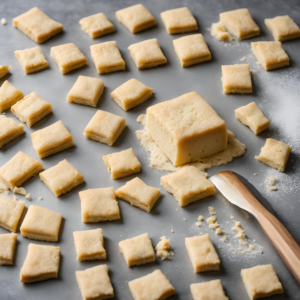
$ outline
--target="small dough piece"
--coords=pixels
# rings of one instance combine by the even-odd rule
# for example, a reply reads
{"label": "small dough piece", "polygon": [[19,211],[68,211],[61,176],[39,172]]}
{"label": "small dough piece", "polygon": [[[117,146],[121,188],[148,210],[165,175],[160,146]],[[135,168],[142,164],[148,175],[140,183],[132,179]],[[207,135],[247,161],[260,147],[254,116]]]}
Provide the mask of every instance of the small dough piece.
{"label": "small dough piece", "polygon": [[186,32],[197,31],[198,29],[197,21],[196,20],[190,11],[187,7],[184,7],[175,9],[165,11],[160,14],[164,25],[168,33],[171,34],[184,33]]}
{"label": "small dough piece", "polygon": [[83,191],[79,192],[79,196],[81,201],[81,209],[82,223],[93,223],[105,221],[112,221],[120,219],[120,213],[118,203],[116,200],[114,189],[112,186],[108,188],[90,189]]}
{"label": "small dough piece", "polygon": [[254,56],[258,61],[261,66],[267,71],[287,66],[289,66],[289,58],[287,54],[283,48],[281,42],[276,41],[274,42],[252,42],[251,45],[251,49]]}
{"label": "small dough piece", "polygon": [[192,293],[193,300],[229,300],[228,296],[227,298],[226,296],[222,285],[221,280],[217,279],[216,280],[212,280],[207,282],[195,283],[190,285],[191,295]]}
{"label": "small dough piece", "polygon": [[300,29],[298,25],[287,15],[283,16],[279,16],[269,19],[265,19],[264,21],[266,26],[272,34],[275,40],[278,41],[285,41],[295,39],[300,37]]}
{"label": "small dough piece", "polygon": [[174,254],[171,250],[169,243],[171,241],[164,236],[163,235],[160,239],[159,243],[157,244],[155,248],[156,254],[158,258],[161,258],[161,260],[167,260],[165,259],[171,260],[171,256],[175,255]]}
{"label": "small dough piece", "polygon": [[268,265],[260,265],[250,268],[241,270],[241,276],[245,287],[250,299],[253,300],[260,298],[265,298],[277,294],[282,294],[284,291],[275,271],[272,265],[270,264]]}
{"label": "small dough piece", "polygon": [[24,134],[24,126],[15,122],[12,118],[8,118],[4,115],[0,115],[0,148],[1,148],[6,144],[15,139],[19,136],[23,134]]}
{"label": "small dough piece", "polygon": [[53,278],[57,278],[59,269],[60,257],[60,247],[54,246],[47,246],[34,244],[30,243],[28,246],[28,252],[20,272],[20,281],[26,283],[30,283],[47,280]]}
{"label": "small dough piece", "polygon": [[13,265],[14,254],[15,252],[15,246],[17,238],[17,234],[13,233],[9,233],[11,234],[1,234],[0,237],[0,266],[5,265]]}
{"label": "small dough piece", "polygon": [[52,104],[46,101],[39,96],[36,92],[32,92],[32,93],[26,96],[20,101],[19,101],[10,108],[12,112],[20,121],[24,123],[30,128],[36,123],[52,112]]}
{"label": "small dough piece", "polygon": [[64,74],[68,73],[79,68],[83,67],[87,64],[87,60],[83,53],[77,48],[75,44],[71,43],[67,43],[69,44],[65,44],[57,46],[51,47],[50,54],[54,60],[57,64],[61,73]]}
{"label": "small dough piece", "polygon": [[112,146],[116,141],[126,127],[126,122],[125,118],[116,115],[102,110],[98,110],[88,124],[85,129],[84,134],[87,138]]}
{"label": "small dough piece", "polygon": [[79,22],[80,25],[82,30],[87,33],[90,37],[94,39],[111,33],[115,32],[115,29],[113,25],[104,13],[100,12],[101,13],[94,14],[81,19]]}
{"label": "small dough piece", "polygon": [[131,293],[134,299],[135,300],[161,300],[166,299],[176,293],[174,288],[166,276],[159,270],[155,270],[155,271],[145,276],[135,279],[136,280],[129,281],[128,285]]}
{"label": "small dough piece", "polygon": [[156,20],[155,18],[145,6],[141,4],[137,4],[120,10],[115,13],[117,20],[129,30],[130,32],[135,33],[148,29],[155,26],[156,24]]}
{"label": "small dough piece", "polygon": [[280,141],[278,141],[274,139],[268,138],[265,144],[262,148],[259,156],[255,158],[266,165],[283,172],[285,171],[285,167],[289,157],[290,152],[292,151],[292,147],[289,146]]}
{"label": "small dough piece", "polygon": [[18,50],[14,52],[17,59],[26,74],[29,74],[43,70],[49,67],[49,63],[48,62],[45,58],[39,46],[36,47],[23,50]]}
{"label": "small dough piece", "polygon": [[119,188],[116,192],[116,197],[117,197],[128,202],[132,205],[140,208],[148,212],[150,212],[160,196],[160,189],[150,186],[146,184],[140,179],[137,177],[129,181],[123,186]]}
{"label": "small dough piece", "polygon": [[230,35],[223,24],[221,23],[223,22],[219,22],[217,23],[213,23],[211,26],[211,35],[219,40],[229,41],[233,40],[232,39]]}
{"label": "small dough piece", "polygon": [[93,300],[93,299],[97,300],[114,298],[114,291],[108,273],[108,269],[107,265],[101,265],[94,267],[81,271],[75,271],[76,278],[83,300]]}
{"label": "small dough piece", "polygon": [[255,102],[252,102],[248,104],[248,105],[240,107],[237,109],[235,111],[236,118],[245,125],[249,127],[256,135],[267,129],[269,129],[270,125],[270,120],[265,117],[262,111],[258,107]]}
{"label": "small dough piece", "polygon": [[10,72],[10,66],[6,65],[0,65],[0,78],[4,77],[4,76]]}
{"label": "small dough piece", "polygon": [[107,155],[102,157],[106,166],[108,170],[111,174],[112,179],[116,179],[131,175],[140,172],[140,169],[141,165],[139,161],[135,155],[132,148],[119,152]]}
{"label": "small dough piece", "polygon": [[14,199],[11,199],[5,196],[1,195],[0,196],[0,226],[12,232],[16,232],[18,224],[25,206],[25,202],[21,201],[18,201]]}
{"label": "small dough piece", "polygon": [[123,110],[127,111],[143,103],[151,97],[152,97],[153,93],[153,89],[147,86],[141,82],[135,79],[130,79],[130,80],[126,82],[117,88],[110,94],[112,98]]}
{"label": "small dough piece", "polygon": [[48,156],[62,151],[66,149],[74,146],[74,142],[72,136],[68,130],[64,125],[61,120],[49,126],[35,132],[31,134],[32,141],[34,150],[38,153],[39,158],[43,158]]}
{"label": "small dough piece", "polygon": [[247,8],[240,8],[242,9],[238,9],[221,13],[218,15],[220,16],[220,20],[230,34],[240,40],[251,38],[260,34],[260,30],[256,23],[254,21],[252,17],[252,16]]}
{"label": "small dough piece", "polygon": [[186,238],[185,239],[185,244],[191,261],[195,272],[196,273],[208,271],[219,270],[220,260],[216,251],[210,239],[208,234]]}
{"label": "small dough piece", "polygon": [[43,169],[43,165],[39,162],[23,152],[19,151],[16,155],[0,168],[0,177],[7,186],[13,191],[14,187],[23,185],[22,184],[26,181],[33,176],[38,173]]}
{"label": "small dough piece", "polygon": [[6,80],[2,85],[0,89],[0,113],[1,113],[8,109],[18,101],[22,99],[24,96],[23,92],[17,89],[11,84]]}
{"label": "small dough piece", "polygon": [[192,202],[199,200],[211,195],[215,195],[215,189],[213,184],[206,178],[205,173],[193,166],[184,166],[178,171],[161,177],[161,185],[170,193],[174,196],[180,206],[185,206]]}
{"label": "small dough piece", "polygon": [[22,236],[27,238],[36,240],[57,242],[61,224],[62,222],[62,214],[45,208],[33,205],[30,205],[20,229]]}
{"label": "small dough piece", "polygon": [[130,45],[128,49],[135,64],[138,69],[152,68],[167,63],[167,60],[162,51],[158,42],[156,38],[154,38]]}
{"label": "small dough piece", "polygon": [[119,247],[120,251],[123,255],[128,267],[131,267],[135,265],[140,265],[152,262],[156,261],[155,260],[155,255],[151,240],[147,232],[143,234],[129,239],[127,239],[120,242],[119,243]]}
{"label": "small dough piece", "polygon": [[40,178],[44,183],[53,193],[57,197],[68,192],[77,186],[84,182],[84,178],[82,174],[65,159],[54,166],[40,173]]}
{"label": "small dough piece", "polygon": [[177,55],[180,60],[182,67],[187,67],[196,64],[211,60],[211,54],[205,41],[202,34],[197,34],[185,36],[174,40],[173,41],[174,48]]}
{"label": "small dough piece", "polygon": [[24,34],[37,43],[42,43],[54,36],[63,30],[63,25],[60,23],[52,19],[37,7],[35,7],[13,19],[13,26],[20,30]]}
{"label": "small dough piece", "polygon": [[122,57],[117,45],[116,41],[109,41],[103,43],[92,45],[90,47],[91,55],[98,74],[109,73],[118,71],[123,70],[125,70],[125,62]]}
{"label": "small dough piece", "polygon": [[101,260],[106,259],[106,252],[103,246],[104,241],[103,237],[103,233],[101,228],[97,228],[97,229],[81,231],[74,231],[73,234],[74,240],[77,256],[77,261],[96,260],[96,259]]}
{"label": "small dough piece", "polygon": [[251,74],[249,64],[236,64],[234,65],[222,65],[222,78],[221,78],[223,86],[223,94],[239,93],[242,94],[248,93],[252,93],[252,87]]}

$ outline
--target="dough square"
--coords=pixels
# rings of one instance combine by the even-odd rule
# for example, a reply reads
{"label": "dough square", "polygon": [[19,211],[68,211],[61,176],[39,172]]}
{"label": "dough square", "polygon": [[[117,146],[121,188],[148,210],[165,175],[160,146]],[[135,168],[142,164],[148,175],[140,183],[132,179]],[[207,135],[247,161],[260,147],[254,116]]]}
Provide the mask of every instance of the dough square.
{"label": "dough square", "polygon": [[36,240],[57,242],[62,220],[62,214],[45,208],[33,205],[30,205],[23,221],[20,229],[22,236],[27,238]]}
{"label": "dough square", "polygon": [[35,132],[31,134],[32,141],[34,150],[38,153],[39,158],[43,158],[48,156],[62,151],[75,145],[72,136],[68,130],[63,124],[61,120],[49,126]]}
{"label": "dough square", "polygon": [[182,67],[187,67],[196,64],[211,60],[211,54],[205,41],[202,34],[196,34],[192,35],[185,36],[174,40],[173,41],[174,48],[177,55],[180,60]]}
{"label": "dough square", "polygon": [[0,65],[0,78],[4,77],[5,75],[9,73],[10,70],[10,66],[6,65]]}
{"label": "dough square", "polygon": [[159,270],[156,270],[151,273],[145,276],[136,279],[131,281],[129,281],[128,285],[131,293],[134,299],[135,300],[151,300],[155,299],[160,300],[166,299],[176,293],[174,288],[166,276]]}
{"label": "dough square", "polygon": [[13,233],[9,233],[11,234],[1,234],[0,237],[0,266],[5,265],[13,265],[14,254],[15,250],[15,246],[17,238],[17,234]]}
{"label": "dough square", "polygon": [[19,90],[16,88],[6,80],[2,85],[0,88],[0,113],[1,113],[8,109],[18,101],[22,99],[24,96],[23,92]]}
{"label": "dough square", "polygon": [[292,147],[291,147],[280,141],[278,141],[274,139],[268,138],[265,144],[262,148],[260,153],[258,157],[256,156],[255,158],[266,165],[278,170],[282,172],[284,172],[286,164],[288,160],[290,152],[292,151]]}
{"label": "dough square", "polygon": [[180,206],[185,206],[192,202],[199,200],[211,195],[215,195],[215,189],[213,184],[206,178],[205,173],[201,171],[197,168],[193,166],[184,166],[178,171],[161,177],[161,185],[170,193],[174,196]]}
{"label": "dough square", "polygon": [[81,24],[81,29],[88,34],[91,38],[95,39],[95,38],[99,37],[115,32],[115,29],[113,25],[104,13],[100,12],[101,13],[94,14],[81,19],[79,22],[80,26]]}
{"label": "dough square", "polygon": [[203,272],[208,271],[219,270],[220,260],[218,255],[210,239],[208,234],[186,238],[185,239],[185,244],[195,273]]}
{"label": "dough square", "polygon": [[28,74],[40,71],[45,69],[48,68],[49,64],[47,60],[45,58],[39,46],[36,47],[28,49],[15,51],[15,56],[18,61],[25,72],[27,74]]}
{"label": "dough square", "polygon": [[226,296],[222,285],[221,280],[217,279],[216,280],[212,280],[207,282],[195,283],[190,285],[191,295],[192,293],[193,300],[229,300],[228,296],[227,298]]}
{"label": "dough square", "polygon": [[77,256],[77,261],[96,260],[96,259],[101,260],[106,259],[106,252],[103,245],[104,242],[102,229],[98,228],[97,229],[81,231],[74,231],[73,234],[74,240]]}
{"label": "dough square", "polygon": [[82,223],[94,223],[104,221],[112,221],[120,219],[120,213],[118,203],[116,200],[114,189],[113,187],[105,188],[91,189],[79,192],[79,196],[81,201],[81,209]]}
{"label": "dough square", "polygon": [[283,48],[281,42],[276,41],[274,42],[252,42],[251,45],[251,49],[254,56],[258,61],[261,66],[267,71],[287,66],[289,66],[289,58],[287,54]]}
{"label": "dough square", "polygon": [[30,243],[28,246],[28,252],[22,267],[20,271],[20,281],[24,283],[30,283],[47,280],[53,278],[57,278],[59,269],[60,257],[60,247],[55,246],[51,246],[39,245]]}
{"label": "dough square", "polygon": [[63,30],[63,25],[60,23],[52,19],[37,7],[35,7],[13,19],[13,26],[20,30],[24,34],[37,43],[42,43],[54,36]]}
{"label": "dough square", "polygon": [[155,26],[156,24],[156,20],[155,18],[145,6],[141,4],[137,4],[120,10],[115,13],[117,20],[129,30],[130,32],[135,33],[148,29]]}
{"label": "dough square", "polygon": [[147,86],[141,82],[135,79],[131,79],[126,82],[117,88],[110,94],[112,98],[123,110],[127,111],[143,103],[150,98],[153,94],[153,89]]}
{"label": "dough square", "polygon": [[222,68],[222,74],[223,94],[238,93],[243,94],[248,93],[252,93],[252,87],[251,74],[249,64],[237,64],[233,65],[223,65]]}
{"label": "dough square", "polygon": [[269,19],[265,19],[264,21],[266,26],[272,34],[275,40],[278,41],[285,41],[295,39],[300,37],[300,30],[299,26],[295,23],[291,17],[287,15],[283,16],[279,16]]}
{"label": "dough square", "polygon": [[247,8],[240,8],[242,9],[238,9],[221,13],[218,15],[220,16],[220,20],[230,34],[240,40],[251,38],[260,34],[260,30],[256,23],[254,21],[252,17],[252,16]]}
{"label": "dough square", "polygon": [[90,46],[91,54],[94,64],[98,73],[98,74],[109,73],[118,71],[123,70],[125,70],[125,62],[122,57],[117,45],[118,44],[114,41],[110,41],[102,43],[93,45]]}
{"label": "dough square", "polygon": [[117,197],[128,202],[132,205],[140,208],[148,212],[150,212],[160,196],[160,189],[150,186],[146,184],[140,179],[137,177],[129,181],[123,186],[119,188],[116,192],[116,197]]}
{"label": "dough square", "polygon": [[12,112],[20,121],[24,123],[30,128],[36,123],[52,112],[52,104],[46,101],[39,96],[36,92],[32,92],[32,93],[26,96],[20,101],[19,101],[10,108]]}
{"label": "dough square", "polygon": [[116,115],[102,110],[98,110],[88,124],[85,129],[84,134],[87,138],[112,146],[116,141],[126,127],[126,122],[125,118]]}
{"label": "dough square", "polygon": [[40,178],[44,183],[53,193],[57,197],[68,192],[77,186],[84,182],[84,178],[82,174],[65,159],[54,166],[40,173]]}
{"label": "dough square", "polygon": [[241,270],[241,276],[245,287],[250,299],[252,300],[260,298],[268,297],[277,294],[282,294],[284,291],[275,271],[272,265],[270,264],[268,265],[260,265],[250,268]]}
{"label": "dough square", "polygon": [[185,33],[186,32],[197,31],[198,29],[197,21],[196,20],[190,11],[187,7],[184,7],[175,9],[165,11],[161,13],[161,18],[166,29],[169,34]]}
{"label": "dough square", "polygon": [[235,111],[236,118],[245,125],[249,127],[256,135],[267,129],[269,129],[270,125],[270,120],[264,116],[263,112],[260,109],[256,104],[257,103],[253,102],[245,106],[240,107],[237,109]]}
{"label": "dough square", "polygon": [[76,278],[83,300],[91,300],[93,299],[98,300],[105,299],[109,299],[114,297],[114,291],[108,273],[108,269],[107,265],[100,265],[95,267],[89,268],[83,271],[75,271]]}
{"label": "dough square", "polygon": [[111,174],[112,179],[116,179],[131,175],[140,172],[140,169],[141,165],[139,161],[135,155],[132,148],[123,151],[107,155],[102,157],[106,166],[108,170]]}
{"label": "dough square", "polygon": [[152,39],[151,39],[140,42],[129,46],[128,49],[134,62],[138,69],[152,68],[167,63],[167,60],[162,51],[158,42],[156,38]]}
{"label": "dough square", "polygon": [[67,43],[69,44],[65,44],[57,46],[51,47],[50,54],[57,64],[61,73],[65,74],[82,67],[86,65],[87,64],[87,60],[82,52],[77,48],[75,44],[71,43]]}
{"label": "dough square", "polygon": [[147,232],[143,234],[129,239],[127,239],[120,242],[119,243],[119,247],[120,251],[123,255],[128,267],[131,267],[135,265],[140,265],[152,262],[156,261],[155,260],[155,255],[151,240]]}
{"label": "dough square", "polygon": [[1,148],[6,144],[15,139],[19,136],[23,134],[24,134],[24,126],[15,122],[12,118],[8,118],[4,115],[0,115],[0,148]]}

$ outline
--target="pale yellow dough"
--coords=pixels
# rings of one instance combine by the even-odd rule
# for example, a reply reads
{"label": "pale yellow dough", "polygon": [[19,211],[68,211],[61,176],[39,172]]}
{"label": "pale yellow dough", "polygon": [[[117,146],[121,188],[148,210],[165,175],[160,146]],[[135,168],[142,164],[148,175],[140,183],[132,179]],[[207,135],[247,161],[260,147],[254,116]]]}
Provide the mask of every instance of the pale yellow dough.
{"label": "pale yellow dough", "polygon": [[0,266],[5,265],[13,265],[14,256],[15,250],[15,246],[17,238],[17,234],[13,233],[9,233],[11,234],[1,234],[0,237]]}
{"label": "pale yellow dough", "polygon": [[229,41],[233,40],[232,39],[230,35],[223,24],[221,23],[223,22],[219,22],[217,23],[213,23],[211,26],[211,35],[219,40]]}
{"label": "pale yellow dough", "polygon": [[0,115],[0,148],[1,148],[6,144],[15,139],[19,136],[23,134],[24,134],[24,126],[15,122],[14,120],[3,115]]}
{"label": "pale yellow dough", "polygon": [[22,99],[24,96],[23,92],[19,90],[16,88],[6,80],[2,85],[0,88],[0,113],[1,113],[8,109],[18,101]]}
{"label": "pale yellow dough", "polygon": [[156,254],[158,258],[161,258],[161,260],[167,260],[165,259],[171,260],[171,256],[175,255],[174,254],[171,250],[170,244],[170,240],[168,239],[164,236],[162,236],[159,241],[155,248]]}
{"label": "pale yellow dough", "polygon": [[4,77],[4,76],[10,72],[10,66],[6,65],[0,65],[0,78]]}
{"label": "pale yellow dough", "polygon": [[227,298],[226,296],[222,285],[221,280],[217,279],[216,280],[212,280],[207,282],[195,283],[190,285],[191,295],[192,293],[193,300],[229,300],[228,296]]}

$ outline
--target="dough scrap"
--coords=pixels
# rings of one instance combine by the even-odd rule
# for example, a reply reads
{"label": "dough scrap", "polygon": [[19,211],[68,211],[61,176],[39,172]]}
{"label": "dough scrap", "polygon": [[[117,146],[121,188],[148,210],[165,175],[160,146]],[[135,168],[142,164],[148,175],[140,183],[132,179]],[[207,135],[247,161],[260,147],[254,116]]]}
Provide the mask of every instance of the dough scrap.
{"label": "dough scrap", "polygon": [[17,234],[13,233],[9,233],[11,234],[1,234],[0,237],[0,266],[5,265],[13,265],[14,254],[15,252],[15,246],[17,238]]}
{"label": "dough scrap", "polygon": [[222,285],[221,280],[217,279],[216,280],[206,281],[208,282],[195,283],[190,285],[191,295],[192,293],[193,300],[228,300],[230,299],[226,296]]}
{"label": "dough scrap", "polygon": [[6,80],[2,85],[0,88],[0,113],[1,113],[8,109],[18,101],[22,99],[24,96],[23,92],[19,90],[16,88]]}
{"label": "dough scrap", "polygon": [[15,122],[12,118],[8,118],[4,115],[0,115],[0,148],[1,148],[8,143],[23,134],[24,134],[24,126]]}
{"label": "dough scrap", "polygon": [[222,22],[219,21],[218,23],[213,23],[211,26],[211,35],[219,40],[230,41],[232,41],[232,39],[230,35],[226,29]]}
{"label": "dough scrap", "polygon": [[171,241],[164,236],[163,235],[160,239],[159,243],[157,244],[155,248],[156,254],[158,258],[161,258],[161,260],[171,260],[171,257],[175,255],[174,254],[171,250],[169,243]]}
{"label": "dough scrap", "polygon": [[10,72],[10,66],[6,65],[0,65],[0,78],[4,77],[4,76]]}

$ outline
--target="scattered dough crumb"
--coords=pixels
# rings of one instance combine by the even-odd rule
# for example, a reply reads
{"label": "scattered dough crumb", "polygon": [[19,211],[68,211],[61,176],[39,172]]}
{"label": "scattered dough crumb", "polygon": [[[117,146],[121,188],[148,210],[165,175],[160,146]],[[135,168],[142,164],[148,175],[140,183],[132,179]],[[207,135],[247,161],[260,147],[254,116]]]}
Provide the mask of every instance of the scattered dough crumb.
{"label": "scattered dough crumb", "polygon": [[210,215],[216,215],[217,214],[215,210],[212,206],[209,206],[208,209]]}
{"label": "scattered dough crumb", "polygon": [[221,235],[222,234],[222,230],[219,228],[217,228],[215,233],[218,235]]}
{"label": "scattered dough crumb", "polygon": [[247,58],[245,56],[241,58],[240,61],[245,61]]}
{"label": "scattered dough crumb", "polygon": [[161,241],[157,244],[155,248],[157,257],[160,258],[162,259],[160,260],[167,260],[165,259],[171,260],[171,256],[175,256],[174,255],[173,251],[172,253],[169,243],[171,241],[164,236],[163,235],[160,239]]}
{"label": "scattered dough crumb", "polygon": [[258,174],[256,173],[252,174],[255,176]]}
{"label": "scattered dough crumb", "polygon": [[43,200],[43,198],[42,197],[38,197],[38,200]]}
{"label": "scattered dough crumb", "polygon": [[14,193],[26,196],[27,194],[26,190],[24,189],[26,188],[20,187],[14,187],[13,192]]}
{"label": "scattered dough crumb", "polygon": [[217,223],[212,223],[214,224],[209,224],[209,228],[213,229],[214,230],[218,228],[219,226],[219,224]]}
{"label": "scattered dough crumb", "polygon": [[240,239],[239,242],[240,245],[243,246],[248,246],[248,242],[244,239]]}
{"label": "scattered dough crumb", "polygon": [[14,194],[13,196],[13,200],[17,201],[18,199]]}
{"label": "scattered dough crumb", "polygon": [[233,216],[231,216],[231,219],[235,219],[235,217]]}
{"label": "scattered dough crumb", "polygon": [[235,227],[240,227],[241,228],[242,227],[240,221],[238,221],[237,223],[236,221]]}
{"label": "scattered dough crumb", "polygon": [[219,22],[217,23],[213,23],[211,27],[211,35],[219,40],[232,41],[232,38],[228,32],[225,27],[222,23],[223,22]]}
{"label": "scattered dough crumb", "polygon": [[199,227],[202,225],[202,224],[203,223],[199,221],[194,224]]}
{"label": "scattered dough crumb", "polygon": [[25,196],[26,199],[31,200],[32,200],[31,197],[30,193],[27,193]]}
{"label": "scattered dough crumb", "polygon": [[145,126],[146,124],[146,114],[142,114],[138,116],[137,121],[139,123],[140,123]]}
{"label": "scattered dough crumb", "polygon": [[271,191],[276,191],[278,189],[276,185],[275,186],[276,182],[276,179],[271,177],[267,177],[267,181],[268,185],[267,186],[270,192]]}
{"label": "scattered dough crumb", "polygon": [[204,219],[204,218],[201,214],[198,218],[198,221],[203,221]]}
{"label": "scattered dough crumb", "polygon": [[187,219],[185,218],[181,219],[184,221],[187,221]]}
{"label": "scattered dough crumb", "polygon": [[212,216],[213,217],[209,217],[207,220],[207,224],[211,224],[216,223],[216,217]]}
{"label": "scattered dough crumb", "polygon": [[174,233],[174,230],[171,226],[171,232]]}
{"label": "scattered dough crumb", "polygon": [[1,19],[1,24],[4,25],[8,24],[7,23],[6,19],[4,18]]}
{"label": "scattered dough crumb", "polygon": [[254,245],[250,244],[249,245],[249,250],[254,250],[255,249]]}
{"label": "scattered dough crumb", "polygon": [[246,231],[243,230],[239,231],[239,233],[234,237],[237,239],[245,239],[246,235],[245,236],[245,232]]}
{"label": "scattered dough crumb", "polygon": [[225,234],[221,239],[222,242],[226,242],[227,240],[227,236]]}

